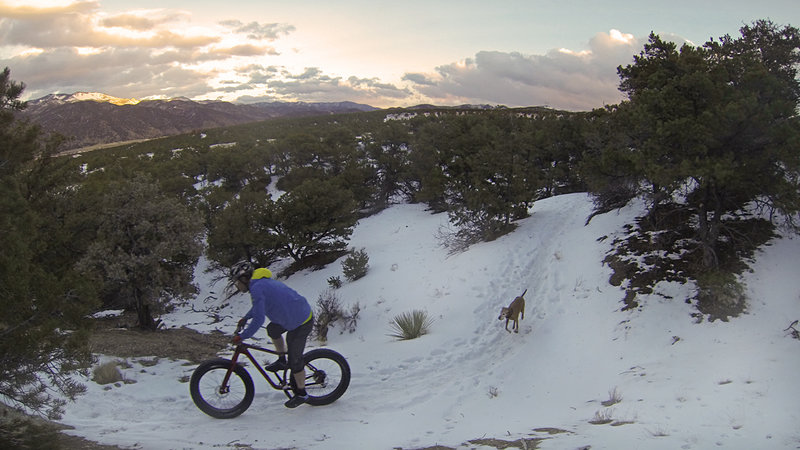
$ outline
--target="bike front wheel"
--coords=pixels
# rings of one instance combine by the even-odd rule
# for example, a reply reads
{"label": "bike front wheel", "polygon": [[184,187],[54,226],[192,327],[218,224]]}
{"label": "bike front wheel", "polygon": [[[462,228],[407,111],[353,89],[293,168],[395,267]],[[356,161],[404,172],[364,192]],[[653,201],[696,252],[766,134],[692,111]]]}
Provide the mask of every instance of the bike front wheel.
{"label": "bike front wheel", "polygon": [[333,350],[323,348],[312,350],[304,354],[306,377],[306,390],[309,396],[307,401],[308,405],[318,406],[330,404],[342,396],[349,385],[351,373],[349,365],[344,357]]}
{"label": "bike front wheel", "polygon": [[190,393],[193,401],[200,410],[214,418],[225,419],[237,417],[250,407],[254,397],[254,385],[251,377],[244,367],[236,364],[228,378],[228,382],[224,383],[225,378],[232,366],[232,361],[225,359],[214,359],[200,364],[195,370],[190,381]]}

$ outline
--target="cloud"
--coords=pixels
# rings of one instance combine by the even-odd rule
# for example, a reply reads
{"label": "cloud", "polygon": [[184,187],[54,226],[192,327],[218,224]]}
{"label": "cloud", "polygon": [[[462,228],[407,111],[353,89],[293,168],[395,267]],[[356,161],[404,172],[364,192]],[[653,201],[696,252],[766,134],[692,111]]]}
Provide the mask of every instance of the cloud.
{"label": "cloud", "polygon": [[98,21],[101,26],[108,28],[118,28],[142,32],[151,30],[161,25],[170,23],[181,22],[188,19],[188,14],[184,12],[169,11],[163,10],[142,10],[140,11],[132,11],[103,18]]}
{"label": "cloud", "polygon": [[319,66],[304,67],[295,59],[310,49],[290,51],[283,39],[296,31],[292,24],[233,20],[218,21],[207,26],[192,25],[192,15],[185,11],[164,8],[147,10],[133,9],[113,14],[102,12],[99,1],[80,1],[57,7],[10,6],[0,0],[0,67],[11,67],[14,78],[27,84],[26,98],[34,98],[55,92],[94,90],[121,97],[138,97],[175,95],[193,98],[323,101],[354,101],[380,106],[406,106],[419,103],[458,104],[469,103],[503,104],[509,106],[548,105],[557,108],[584,110],[620,101],[616,66],[630,63],[641,48],[641,42],[629,34],[615,30],[594,35],[583,50],[553,49],[545,54],[529,55],[517,52],[481,51],[461,61],[442,64],[426,72],[409,72],[396,81],[388,81],[362,73],[331,73]]}
{"label": "cloud", "polygon": [[405,73],[402,78],[403,81],[409,81],[413,83],[418,85],[429,86],[435,85],[436,82],[428,77],[427,75],[418,73]]}
{"label": "cloud", "polygon": [[212,88],[208,84],[209,75],[172,63],[176,59],[191,59],[189,54],[153,55],[149,49],[139,48],[116,48],[97,53],[83,54],[72,48],[62,48],[43,53],[14,58],[3,62],[12,68],[12,75],[15,79],[23,81],[28,86],[46,86],[46,89],[33,89],[32,99],[54,92],[70,92],[89,90],[103,92],[118,96],[131,97],[143,97],[173,93],[177,96],[185,96],[190,97],[203,94]]}
{"label": "cloud", "polygon": [[[70,47],[93,47],[98,48],[116,46],[161,48],[167,46],[174,47],[195,48],[219,42],[220,38],[216,36],[190,35],[177,33],[163,26],[174,22],[185,15],[164,10],[150,11],[147,17],[131,13],[105,17],[98,14],[99,3],[93,2],[81,2],[62,7],[41,8],[27,7],[10,7],[0,3],[0,16],[4,16],[8,19],[0,21],[0,34],[5,45],[15,45],[47,49]],[[140,33],[118,33],[118,29],[137,31]]]}
{"label": "cloud", "polygon": [[210,53],[217,55],[232,56],[242,56],[246,57],[250,56],[277,55],[279,54],[273,47],[249,44],[242,44],[224,48],[215,48],[210,50]]}
{"label": "cloud", "polygon": [[4,2],[0,4],[0,17],[12,19],[20,19],[43,18],[61,16],[71,14],[83,14],[98,10],[100,6],[98,1],[83,1],[64,5],[43,7],[31,6],[27,5],[15,6],[9,5]]}
{"label": "cloud", "polygon": [[273,41],[278,39],[283,35],[287,35],[295,30],[295,26],[288,24],[271,23],[267,24],[260,24],[256,22],[251,22],[246,24],[237,20],[226,20],[219,23],[233,30],[234,32],[247,34],[248,38],[256,40],[264,40]]}
{"label": "cloud", "polygon": [[445,103],[497,103],[512,106],[547,105],[557,108],[576,110],[585,110],[601,106],[605,103],[616,103],[622,98],[617,89],[619,81],[616,74],[616,67],[630,62],[634,53],[640,48],[640,42],[631,35],[612,30],[608,33],[598,33],[589,42],[589,50],[577,52],[564,49],[553,50],[544,55],[526,55],[516,52],[480,51],[473,58],[436,67],[434,74],[406,73],[403,79],[412,83],[414,90],[427,97]]}
{"label": "cloud", "polygon": [[285,101],[329,102],[351,101],[368,104],[383,104],[389,99],[396,101],[406,99],[413,93],[409,90],[374,78],[361,78],[353,76],[346,78],[328,75],[318,67],[309,67],[298,73],[292,73],[281,67],[273,66],[264,67],[252,65],[240,69],[238,73],[249,76],[249,82],[238,84],[232,82],[223,88],[228,92],[248,91],[247,94],[239,95],[237,100],[242,102],[273,101],[277,100]]}

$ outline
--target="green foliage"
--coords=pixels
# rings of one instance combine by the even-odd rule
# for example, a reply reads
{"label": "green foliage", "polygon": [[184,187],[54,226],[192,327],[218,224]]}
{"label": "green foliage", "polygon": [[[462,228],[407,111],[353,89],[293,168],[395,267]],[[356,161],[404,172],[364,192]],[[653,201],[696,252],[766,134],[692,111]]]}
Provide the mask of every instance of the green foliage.
{"label": "green foliage", "polygon": [[209,257],[223,266],[228,267],[238,261],[245,260],[257,262],[261,266],[267,267],[280,255],[278,251],[281,240],[274,230],[278,220],[275,204],[264,191],[255,191],[251,189],[245,189],[235,198],[231,200],[212,217],[207,236],[208,250]]}
{"label": "green foliage", "polygon": [[411,137],[407,124],[399,121],[389,121],[386,126],[376,130],[366,145],[367,155],[373,163],[374,171],[372,183],[378,187],[375,193],[377,205],[382,208],[390,205],[396,195],[400,194],[409,199],[415,190],[409,179],[412,168],[411,155]]}
{"label": "green foliage", "polygon": [[191,282],[193,278],[193,270],[202,249],[200,241],[202,223],[194,212],[178,201],[160,193],[157,185],[145,178],[137,178],[130,181],[122,181],[111,185],[102,199],[98,213],[100,221],[95,241],[90,244],[87,251],[78,266],[87,277],[102,280],[103,292],[107,304],[117,304],[137,311],[140,326],[146,330],[158,327],[152,316],[161,313],[170,296],[181,298],[193,293],[195,289]]}
{"label": "green foliage", "polygon": [[350,192],[338,186],[334,181],[324,180],[307,180],[290,192],[283,195],[275,202],[276,218],[272,226],[280,241],[280,248],[296,262],[300,263],[309,258],[328,253],[334,253],[347,247],[346,240],[352,233],[357,222],[356,205]]}
{"label": "green foliage", "polygon": [[333,289],[337,289],[341,288],[343,284],[341,278],[337,276],[330,276],[327,281],[329,286]]}
{"label": "green foliage", "polygon": [[698,311],[706,316],[709,321],[719,320],[728,321],[730,317],[735,317],[741,314],[746,308],[746,295],[743,287],[732,273],[720,271],[707,271],[697,278],[698,292],[696,298]]}
{"label": "green foliage", "polygon": [[18,100],[25,85],[10,80],[10,72],[7,68],[0,75],[0,250],[0,370],[0,390],[5,404],[15,407],[22,407],[52,418],[60,417],[66,399],[72,399],[85,388],[66,375],[87,364],[90,358],[87,345],[86,316],[94,306],[91,285],[74,273],[69,249],[72,241],[81,242],[79,224],[84,218],[71,216],[60,201],[68,204],[72,197],[66,189],[60,189],[58,183],[61,179],[60,166],[50,157],[59,139],[44,139],[37,128],[14,120],[14,112],[26,106]]}
{"label": "green foliage", "polygon": [[427,312],[420,310],[414,310],[408,314],[408,312],[395,316],[391,324],[392,332],[388,335],[399,340],[408,340],[417,338],[428,333],[433,322],[428,316]]}
{"label": "green foliage", "polygon": [[494,239],[513,230],[515,220],[526,217],[534,200],[547,196],[577,189],[582,186],[572,170],[578,157],[579,122],[570,114],[538,109],[508,111],[502,110],[474,112],[467,114],[444,114],[414,130],[414,137],[406,176],[418,186],[414,199],[425,201],[435,210],[447,211],[451,222],[456,228],[456,239],[467,244]]}
{"label": "green foliage", "polygon": [[683,188],[687,204],[697,211],[697,227],[705,268],[717,267],[717,242],[724,233],[724,217],[743,211],[752,203],[760,203],[790,219],[799,210],[800,160],[795,145],[800,135],[797,113],[800,84],[796,77],[800,54],[800,31],[791,27],[780,28],[769,22],[762,21],[742,28],[742,38],[736,39],[727,36],[699,47],[685,45],[678,51],[674,45],[652,35],[643,52],[634,59],[634,64],[619,69],[622,80],[620,88],[631,99],[624,107],[630,109],[632,151],[630,156],[635,168],[652,186],[656,201],[668,198]]}
{"label": "green foliage", "polygon": [[759,21],[741,29],[742,37],[737,39],[727,36],[699,47],[685,45],[680,48],[653,35],[632,64],[618,69],[621,79],[620,88],[629,98],[615,108],[593,115],[597,125],[612,124],[612,131],[594,133],[592,162],[583,165],[600,176],[590,176],[593,185],[601,189],[636,186],[639,179],[648,187],[653,207],[681,198],[689,210],[694,211],[699,250],[703,253],[703,267],[707,270],[719,267],[719,243],[726,239],[748,239],[731,233],[726,218],[748,212],[755,204],[791,222],[800,207],[800,155],[796,150],[800,135],[800,123],[796,113],[800,96],[800,82],[796,78],[799,60],[800,32],[792,27],[780,28],[768,21]]}
{"label": "green foliage", "polygon": [[364,248],[360,249],[361,250],[352,249],[346,259],[342,263],[343,272],[347,280],[353,282],[367,275],[369,268],[369,258]]}

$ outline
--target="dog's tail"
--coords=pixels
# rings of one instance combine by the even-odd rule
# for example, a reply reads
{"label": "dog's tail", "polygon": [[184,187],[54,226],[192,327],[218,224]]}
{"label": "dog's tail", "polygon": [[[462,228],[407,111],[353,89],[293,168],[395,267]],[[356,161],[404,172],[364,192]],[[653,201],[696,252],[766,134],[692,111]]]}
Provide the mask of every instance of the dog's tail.
{"label": "dog's tail", "polygon": [[527,292],[527,287],[524,292],[520,295],[520,297],[524,297],[524,296]]}

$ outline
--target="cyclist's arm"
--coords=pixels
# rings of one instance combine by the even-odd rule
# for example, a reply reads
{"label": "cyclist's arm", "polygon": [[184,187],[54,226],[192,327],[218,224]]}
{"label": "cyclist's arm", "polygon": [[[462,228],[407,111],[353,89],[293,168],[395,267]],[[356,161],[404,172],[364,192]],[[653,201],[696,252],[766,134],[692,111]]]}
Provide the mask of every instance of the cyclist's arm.
{"label": "cyclist's arm", "polygon": [[265,307],[264,302],[254,299],[251,309],[248,312],[244,317],[252,319],[249,322],[247,326],[240,334],[242,340],[252,337],[265,322]]}

